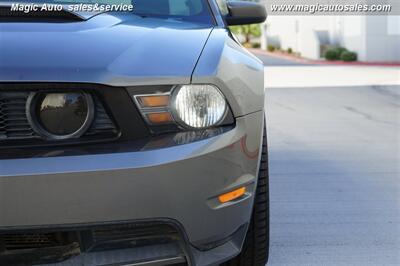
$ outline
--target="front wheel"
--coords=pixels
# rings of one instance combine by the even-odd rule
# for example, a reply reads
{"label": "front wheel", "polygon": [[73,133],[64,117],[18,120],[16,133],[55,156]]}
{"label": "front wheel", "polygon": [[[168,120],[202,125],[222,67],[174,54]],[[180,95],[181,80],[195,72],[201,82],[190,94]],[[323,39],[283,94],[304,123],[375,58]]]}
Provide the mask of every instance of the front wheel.
{"label": "front wheel", "polygon": [[264,128],[261,159],[257,186],[254,205],[251,219],[241,253],[235,258],[225,264],[224,266],[265,266],[268,260],[269,250],[269,183],[268,162],[267,139],[265,126]]}

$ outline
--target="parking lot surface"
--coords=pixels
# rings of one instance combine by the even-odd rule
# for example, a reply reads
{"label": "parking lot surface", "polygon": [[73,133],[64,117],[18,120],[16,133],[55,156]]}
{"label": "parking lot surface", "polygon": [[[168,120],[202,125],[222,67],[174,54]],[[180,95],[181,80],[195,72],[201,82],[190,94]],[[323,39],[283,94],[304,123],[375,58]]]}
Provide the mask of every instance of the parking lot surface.
{"label": "parking lot surface", "polygon": [[400,86],[352,86],[350,87],[267,88],[266,111],[268,124],[270,156],[271,231],[270,265],[400,265]]}
{"label": "parking lot surface", "polygon": [[265,66],[307,66],[310,64],[305,64],[294,61],[296,60],[291,60],[276,56],[269,55],[263,52],[258,52],[260,51],[253,50],[253,53],[263,62]]}

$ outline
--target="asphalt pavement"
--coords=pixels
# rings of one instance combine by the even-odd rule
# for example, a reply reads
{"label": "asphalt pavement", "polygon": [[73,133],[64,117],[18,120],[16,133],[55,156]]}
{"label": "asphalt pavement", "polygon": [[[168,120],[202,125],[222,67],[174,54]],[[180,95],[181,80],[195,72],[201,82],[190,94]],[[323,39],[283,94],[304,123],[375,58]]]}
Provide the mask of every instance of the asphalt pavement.
{"label": "asphalt pavement", "polygon": [[264,53],[253,50],[253,54],[257,56],[264,64],[266,66],[303,66],[308,65],[310,64],[306,64],[300,63],[294,60],[290,60],[282,57],[268,55]]}
{"label": "asphalt pavement", "polygon": [[400,86],[343,86],[339,87],[267,88],[266,100],[270,157],[271,235],[270,265],[400,265]]}

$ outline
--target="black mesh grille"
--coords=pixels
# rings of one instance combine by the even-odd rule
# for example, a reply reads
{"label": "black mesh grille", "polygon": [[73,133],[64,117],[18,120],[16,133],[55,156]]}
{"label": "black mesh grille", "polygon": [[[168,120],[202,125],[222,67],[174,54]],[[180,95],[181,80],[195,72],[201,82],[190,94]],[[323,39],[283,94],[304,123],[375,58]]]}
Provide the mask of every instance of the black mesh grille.
{"label": "black mesh grille", "polygon": [[38,248],[42,248],[55,246],[59,245],[55,234],[40,234],[9,234],[0,236],[2,242],[4,246],[3,247],[7,250],[27,249]]}
{"label": "black mesh grille", "polygon": [[26,102],[28,97],[28,93],[0,93],[0,140],[15,139],[28,139],[38,137],[34,132],[31,127],[28,121],[26,114]]}
{"label": "black mesh grille", "polygon": [[[166,255],[167,250],[159,250],[160,246],[164,244],[168,247],[176,247],[171,250],[175,258],[178,254],[184,258],[183,244],[184,239],[175,226],[161,223],[152,223],[138,224],[134,223],[133,224],[105,225],[91,227],[73,228],[55,231],[55,229],[47,230],[44,228],[37,230],[18,232],[0,232],[0,265],[30,265],[49,264],[61,262],[79,254],[106,251],[135,249],[142,250],[147,247],[146,251],[143,257],[137,252],[137,259],[140,261],[145,258],[148,260],[154,256],[154,260]],[[155,250],[149,247],[157,247]],[[129,258],[130,262],[134,256]],[[72,263],[70,265],[76,265]]]}
{"label": "black mesh grille", "polygon": [[95,118],[91,127],[86,134],[89,135],[93,135],[112,132],[116,130],[114,123],[111,120],[100,101],[97,99],[95,99],[96,110],[95,114]]}
{"label": "black mesh grille", "polygon": [[[16,233],[0,233],[0,257],[2,250],[9,251],[21,249],[34,249],[59,246],[72,243],[76,241],[80,242],[82,251],[86,248],[91,250],[95,247],[101,245],[101,249],[113,249],[121,247],[117,242],[125,242],[131,247],[149,244],[160,244],[166,241],[175,241],[180,239],[181,237],[176,228],[167,224],[124,224],[122,225],[104,226],[92,229],[93,228],[78,230],[51,232],[42,231],[40,232]],[[140,240],[148,240],[145,242]]]}
{"label": "black mesh grille", "polygon": [[[28,120],[26,113],[26,104],[29,96],[29,92],[0,92],[0,142],[11,140],[20,140],[39,139],[41,138],[32,128]],[[95,108],[95,118],[91,126],[85,135],[90,136],[105,134],[117,134],[117,130],[114,124],[105,110],[101,102],[94,96]]]}
{"label": "black mesh grille", "polygon": [[126,225],[100,229],[93,230],[93,241],[96,243],[100,243],[110,241],[114,241],[120,239],[133,239],[137,241],[144,239],[159,239],[164,237],[173,238],[178,238],[178,233],[175,228],[165,224],[161,225],[153,226],[152,225],[146,226]]}

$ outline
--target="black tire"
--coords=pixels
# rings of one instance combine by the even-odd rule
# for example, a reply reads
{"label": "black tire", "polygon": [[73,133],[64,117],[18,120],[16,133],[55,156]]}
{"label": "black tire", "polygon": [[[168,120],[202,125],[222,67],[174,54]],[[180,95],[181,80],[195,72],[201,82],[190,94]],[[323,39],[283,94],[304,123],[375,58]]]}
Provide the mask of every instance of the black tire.
{"label": "black tire", "polygon": [[242,251],[239,255],[224,265],[225,266],[264,266],[268,262],[269,250],[269,183],[268,160],[267,142],[266,129],[264,128],[261,162],[260,165],[258,181],[254,205],[251,219]]}

